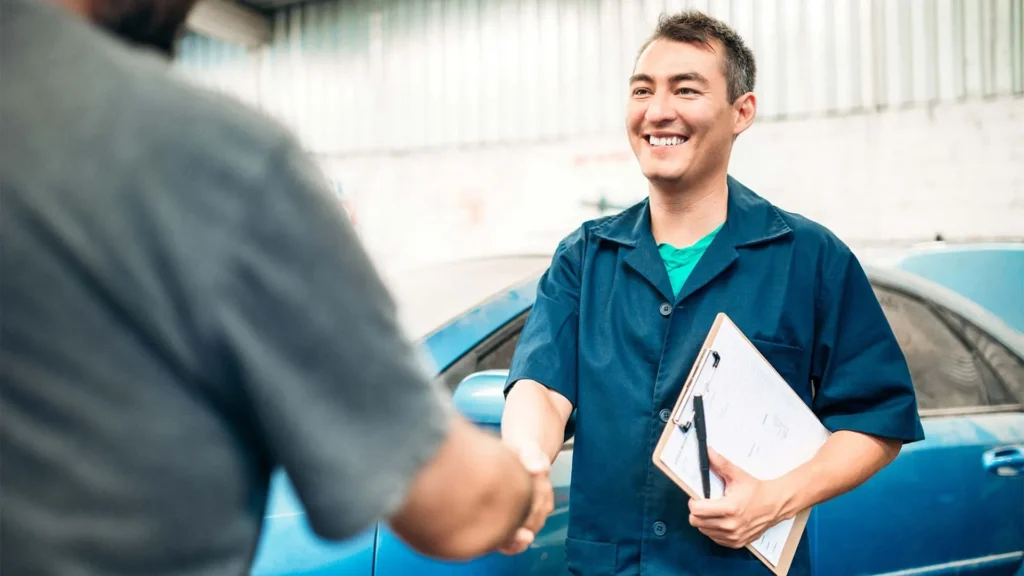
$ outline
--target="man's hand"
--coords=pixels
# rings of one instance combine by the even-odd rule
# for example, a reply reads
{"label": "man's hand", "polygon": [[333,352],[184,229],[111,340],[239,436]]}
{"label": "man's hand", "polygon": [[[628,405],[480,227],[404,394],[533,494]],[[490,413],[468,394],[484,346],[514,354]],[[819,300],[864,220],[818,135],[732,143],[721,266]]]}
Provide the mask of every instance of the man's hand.
{"label": "man's hand", "polygon": [[548,457],[538,446],[529,445],[519,449],[519,454],[524,466],[532,475],[534,482],[534,497],[530,512],[523,524],[518,530],[511,541],[499,549],[501,553],[509,555],[518,554],[526,550],[544,525],[547,518],[553,510],[554,499],[553,488],[549,480],[550,462]]}
{"label": "man's hand", "polygon": [[690,499],[690,523],[721,545],[736,548],[742,548],[757,539],[770,527],[782,520],[793,517],[801,511],[845,493],[860,485],[893,460],[899,452],[902,444],[901,440],[884,438],[852,431],[840,430],[835,432],[812,459],[783,476],[769,481],[759,481],[709,448],[709,458],[712,469],[726,482],[725,493],[721,499]]}
{"label": "man's hand", "polygon": [[709,460],[712,470],[725,481],[725,492],[723,498],[713,499],[692,498],[689,503],[691,524],[720,545],[731,548],[742,548],[759,538],[766,530],[782,519],[779,515],[782,507],[772,489],[773,484],[760,481],[733,464],[709,447]]}

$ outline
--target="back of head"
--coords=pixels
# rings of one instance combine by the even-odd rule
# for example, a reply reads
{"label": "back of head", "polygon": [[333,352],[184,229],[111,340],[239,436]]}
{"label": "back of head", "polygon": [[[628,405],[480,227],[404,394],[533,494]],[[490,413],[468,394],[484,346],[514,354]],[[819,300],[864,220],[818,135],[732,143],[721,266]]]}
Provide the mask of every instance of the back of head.
{"label": "back of head", "polygon": [[187,17],[197,0],[58,0],[65,6],[85,16],[101,27],[132,44],[151,48],[169,56],[173,53],[175,45],[184,27]]}

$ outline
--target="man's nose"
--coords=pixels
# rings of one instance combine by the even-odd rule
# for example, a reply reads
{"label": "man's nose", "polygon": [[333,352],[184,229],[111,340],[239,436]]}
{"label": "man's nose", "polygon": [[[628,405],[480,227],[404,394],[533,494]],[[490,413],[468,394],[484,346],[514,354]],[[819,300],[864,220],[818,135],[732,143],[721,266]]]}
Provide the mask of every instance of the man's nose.
{"label": "man's nose", "polygon": [[670,104],[665,96],[655,94],[649,101],[648,107],[645,115],[645,119],[649,124],[658,124],[673,120],[674,112]]}

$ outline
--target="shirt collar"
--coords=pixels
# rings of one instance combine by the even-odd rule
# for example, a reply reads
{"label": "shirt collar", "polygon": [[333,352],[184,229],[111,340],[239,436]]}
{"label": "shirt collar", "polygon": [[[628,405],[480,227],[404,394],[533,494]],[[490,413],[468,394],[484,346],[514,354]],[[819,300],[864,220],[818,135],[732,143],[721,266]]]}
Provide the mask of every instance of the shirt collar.
{"label": "shirt collar", "polygon": [[[791,229],[783,219],[777,208],[729,175],[728,180],[727,221],[718,235],[727,235],[734,247],[747,246],[773,240],[790,233]],[[612,217],[593,228],[593,233],[601,238],[621,244],[635,247],[644,237],[651,237],[649,198]]]}

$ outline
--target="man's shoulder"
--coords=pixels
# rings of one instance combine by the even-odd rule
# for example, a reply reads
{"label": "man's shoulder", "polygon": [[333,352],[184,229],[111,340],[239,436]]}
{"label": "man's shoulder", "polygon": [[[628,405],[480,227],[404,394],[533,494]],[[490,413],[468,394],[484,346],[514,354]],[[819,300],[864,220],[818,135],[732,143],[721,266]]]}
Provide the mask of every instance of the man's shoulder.
{"label": "man's shoulder", "polygon": [[565,248],[576,248],[585,246],[596,238],[604,237],[624,227],[632,229],[636,224],[636,219],[644,209],[647,202],[646,197],[632,205],[616,213],[585,220],[577,227],[561,239],[560,245]]}
{"label": "man's shoulder", "polygon": [[290,132],[275,120],[237,98],[205,88],[188,79],[179,71],[162,68],[143,58],[124,61],[119,81],[131,96],[127,102],[135,111],[139,120],[138,125],[122,124],[121,129],[139,136],[154,156],[165,154],[188,157],[196,166],[214,164],[220,171],[226,168],[238,172],[247,172],[265,167],[252,161],[265,159],[278,149],[298,146]]}
{"label": "man's shoulder", "polygon": [[133,140],[148,160],[147,169],[159,174],[162,169],[175,170],[186,164],[198,179],[210,172],[248,179],[262,179],[267,159],[276,151],[288,147],[299,147],[289,131],[274,119],[237,97],[213,90],[188,77],[184,70],[158,56],[112,40],[98,45],[97,56],[110,66],[105,79],[110,89],[119,91],[122,113],[110,119],[110,136],[121,142]]}
{"label": "man's shoulder", "polygon": [[[273,119],[235,98],[201,86],[165,57],[150,49],[134,46],[53,6],[22,1],[15,4],[23,20],[24,34],[16,39],[27,53],[13,56],[24,71],[20,80],[29,88],[42,92],[37,100],[24,103],[26,110],[44,106],[51,112],[49,125],[60,124],[65,131],[80,132],[74,136],[93,137],[98,145],[89,150],[96,157],[111,149],[113,138],[133,138],[136,155],[149,148],[173,154],[195,152],[198,157],[205,149],[222,146],[220,151],[264,151],[279,145],[289,137],[287,130]],[[47,72],[30,72],[37,67],[47,67]],[[52,38],[38,38],[42,35],[56,36]]]}
{"label": "man's shoulder", "polygon": [[[23,30],[5,29],[17,35],[13,40],[24,50],[4,56],[18,89],[3,101],[4,112],[23,118],[25,155],[42,148],[61,159],[61,173],[40,176],[55,187],[57,179],[75,179],[76,186],[106,188],[111,184],[159,193],[173,187],[178,193],[173,196],[183,202],[196,196],[180,192],[208,193],[212,188],[222,192],[254,189],[252,183],[266,179],[270,159],[300,149],[297,140],[278,122],[237,99],[200,86],[160,55],[128,45],[114,36],[43,3],[22,2],[17,5]],[[102,174],[90,169],[98,164],[104,167]]]}
{"label": "man's shoulder", "polygon": [[798,250],[805,253],[834,257],[847,257],[852,255],[852,250],[844,240],[826,225],[803,214],[787,210],[772,203],[772,206],[792,233],[792,241]]}
{"label": "man's shoulder", "polygon": [[[296,178],[299,173],[304,177],[322,177],[320,173],[306,173],[306,168],[314,168],[312,160],[307,158],[297,137],[275,119],[235,97],[201,86],[181,73],[151,61],[142,54],[122,62],[116,82],[124,90],[126,103],[136,121],[115,123],[114,144],[123,146],[125,142],[136,142],[138,156],[146,160],[142,165],[116,164],[115,168],[131,179],[140,178],[139,169],[145,170],[145,178],[154,188],[172,190],[182,204],[211,203],[210,193],[216,193],[218,203],[226,209],[221,214],[229,218],[232,211],[276,201],[282,188],[289,188],[293,197],[306,189]],[[326,180],[310,183],[326,193]]]}

